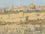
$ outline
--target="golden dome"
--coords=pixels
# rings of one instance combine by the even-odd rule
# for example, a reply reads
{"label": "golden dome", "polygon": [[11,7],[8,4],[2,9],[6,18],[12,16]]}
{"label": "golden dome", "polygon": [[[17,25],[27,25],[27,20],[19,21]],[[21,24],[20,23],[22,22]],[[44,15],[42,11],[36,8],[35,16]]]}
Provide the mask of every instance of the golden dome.
{"label": "golden dome", "polygon": [[33,4],[29,5],[29,8],[35,8],[35,5],[32,3]]}

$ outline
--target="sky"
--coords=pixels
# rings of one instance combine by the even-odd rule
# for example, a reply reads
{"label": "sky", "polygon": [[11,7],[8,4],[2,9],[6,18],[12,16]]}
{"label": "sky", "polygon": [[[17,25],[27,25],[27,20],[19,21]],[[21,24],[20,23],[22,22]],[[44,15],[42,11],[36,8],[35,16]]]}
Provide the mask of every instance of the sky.
{"label": "sky", "polygon": [[33,3],[37,6],[41,5],[44,6],[45,6],[45,0],[0,0],[0,8],[9,7],[12,5],[16,6],[21,5],[27,6],[31,4],[32,3]]}

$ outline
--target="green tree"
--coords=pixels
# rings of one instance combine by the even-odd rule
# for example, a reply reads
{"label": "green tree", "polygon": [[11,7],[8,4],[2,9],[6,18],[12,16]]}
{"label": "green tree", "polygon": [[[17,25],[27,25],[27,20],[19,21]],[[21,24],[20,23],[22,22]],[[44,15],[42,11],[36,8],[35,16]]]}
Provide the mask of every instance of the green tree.
{"label": "green tree", "polygon": [[26,16],[26,21],[28,21],[28,16]]}

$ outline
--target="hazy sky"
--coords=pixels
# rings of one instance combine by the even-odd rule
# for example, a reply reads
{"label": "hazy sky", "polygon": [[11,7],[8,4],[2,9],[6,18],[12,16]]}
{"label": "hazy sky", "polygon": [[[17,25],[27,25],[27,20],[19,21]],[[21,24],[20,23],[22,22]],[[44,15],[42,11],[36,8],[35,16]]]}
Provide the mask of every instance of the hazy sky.
{"label": "hazy sky", "polygon": [[22,5],[27,6],[32,3],[33,3],[37,6],[42,5],[44,6],[45,4],[45,0],[0,0],[0,8],[3,7],[1,8],[6,7],[12,6],[10,5],[13,4],[15,6]]}

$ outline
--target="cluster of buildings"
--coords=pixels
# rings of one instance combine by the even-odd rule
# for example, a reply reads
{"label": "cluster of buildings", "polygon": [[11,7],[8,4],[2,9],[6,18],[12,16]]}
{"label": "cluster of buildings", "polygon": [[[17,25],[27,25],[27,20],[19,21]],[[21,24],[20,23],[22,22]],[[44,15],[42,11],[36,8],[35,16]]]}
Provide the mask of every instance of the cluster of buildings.
{"label": "cluster of buildings", "polygon": [[12,5],[9,7],[5,9],[1,9],[0,12],[9,11],[18,11],[23,10],[23,11],[31,9],[29,10],[33,9],[31,10],[35,9],[33,10],[41,10],[41,9],[45,10],[45,6],[35,6],[33,3],[27,6],[20,5],[16,7]]}
{"label": "cluster of buildings", "polygon": [[[26,22],[26,19],[31,20],[35,20],[39,21],[37,20],[42,20],[43,23],[43,19],[45,23],[45,7],[39,6],[38,7],[36,6],[32,3],[31,5],[27,6],[23,6],[21,5],[17,7],[14,7],[13,5],[10,7],[6,9],[1,9],[0,12],[0,21],[5,22],[9,22],[13,23],[13,22],[16,24],[11,25],[13,24],[9,25],[4,25],[0,26],[0,34],[43,34],[43,32],[45,32],[45,25],[42,25],[43,27],[42,31],[43,30],[42,32],[39,28],[40,28],[40,25],[25,24],[17,25],[16,23],[23,22]],[[39,12],[36,11],[36,12],[33,11],[38,10]],[[29,10],[30,10],[30,11],[29,12]],[[32,11],[31,12],[31,10],[32,10]],[[40,11],[41,10],[43,11]],[[18,13],[18,11],[19,11],[19,12]],[[9,12],[9,13],[8,14],[8,12]],[[12,12],[13,12],[13,13],[12,14]],[[27,17],[29,18],[26,18]],[[35,22],[36,22],[37,21],[35,21]],[[35,32],[34,33],[34,31],[35,31]],[[44,34],[45,34],[45,33],[44,33]]]}
{"label": "cluster of buildings", "polygon": [[[4,25],[0,26],[0,34],[45,34],[44,31],[45,33],[45,25],[38,25],[26,24],[20,25],[14,24],[12,25]],[[42,28],[43,26],[42,31],[40,27],[42,26]]]}
{"label": "cluster of buildings", "polygon": [[[13,22],[19,22],[24,21],[22,22],[26,21],[26,17],[28,16],[28,20],[34,20],[43,19],[41,20],[45,19],[45,11],[41,11],[40,13],[40,10],[44,10],[45,8],[41,6],[37,7],[32,3],[31,5],[27,6],[23,6],[21,5],[17,7],[14,7],[13,5],[10,7],[6,9],[1,9],[0,12],[0,21]],[[37,10],[37,12],[35,12],[33,11]],[[29,10],[30,10],[30,11],[29,12]],[[32,10],[32,11],[31,12],[31,10]],[[39,11],[39,12],[38,13],[38,11]]]}

